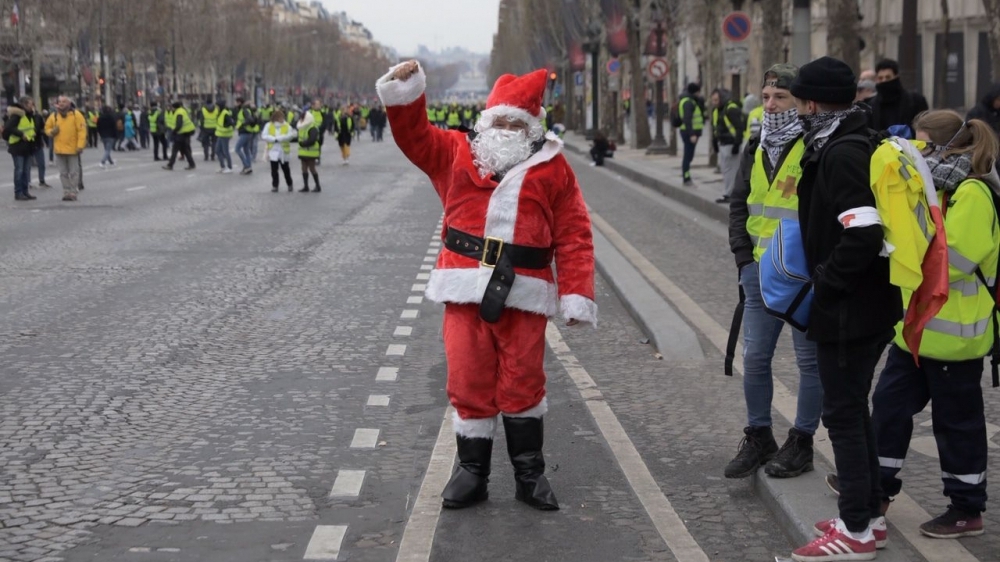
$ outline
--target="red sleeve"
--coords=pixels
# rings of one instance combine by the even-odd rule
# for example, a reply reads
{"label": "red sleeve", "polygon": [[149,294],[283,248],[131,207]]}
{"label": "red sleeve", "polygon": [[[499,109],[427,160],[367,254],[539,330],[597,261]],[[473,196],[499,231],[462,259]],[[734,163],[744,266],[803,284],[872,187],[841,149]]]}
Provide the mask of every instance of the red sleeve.
{"label": "red sleeve", "polygon": [[558,278],[558,289],[560,297],[571,295],[578,295],[590,300],[594,300],[594,270],[595,264],[592,227],[586,204],[574,173],[566,161],[560,156],[564,175],[563,184],[555,197],[553,209],[555,261]]}

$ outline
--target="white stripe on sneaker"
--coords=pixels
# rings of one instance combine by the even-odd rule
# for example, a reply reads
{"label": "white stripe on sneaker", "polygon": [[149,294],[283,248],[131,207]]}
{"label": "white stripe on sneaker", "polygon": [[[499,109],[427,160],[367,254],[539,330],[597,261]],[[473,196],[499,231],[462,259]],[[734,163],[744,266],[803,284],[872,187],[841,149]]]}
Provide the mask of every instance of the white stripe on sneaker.
{"label": "white stripe on sneaker", "polygon": [[829,556],[832,556],[840,552],[831,546],[824,545],[819,545],[819,549]]}
{"label": "white stripe on sneaker", "polygon": [[843,552],[844,553],[848,553],[852,552],[852,549],[840,539],[839,539],[835,541],[835,544],[841,548]]}

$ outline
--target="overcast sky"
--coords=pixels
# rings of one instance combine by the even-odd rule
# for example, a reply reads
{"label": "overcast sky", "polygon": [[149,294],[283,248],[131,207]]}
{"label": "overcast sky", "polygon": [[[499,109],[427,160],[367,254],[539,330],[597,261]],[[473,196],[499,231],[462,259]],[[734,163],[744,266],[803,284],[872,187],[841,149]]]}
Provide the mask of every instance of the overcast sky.
{"label": "overcast sky", "polygon": [[487,54],[491,51],[493,35],[497,29],[499,0],[322,0],[330,11],[346,11],[351,18],[364,24],[372,33],[376,41],[394,48],[402,55],[414,54],[418,45],[422,44],[433,50],[457,46],[466,48],[477,53]]}

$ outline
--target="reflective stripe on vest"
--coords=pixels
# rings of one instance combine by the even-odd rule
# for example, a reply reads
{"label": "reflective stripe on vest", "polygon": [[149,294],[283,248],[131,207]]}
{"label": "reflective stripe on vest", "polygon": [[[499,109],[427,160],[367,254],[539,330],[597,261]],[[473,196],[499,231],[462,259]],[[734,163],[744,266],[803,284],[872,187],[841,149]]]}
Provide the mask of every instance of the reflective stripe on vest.
{"label": "reflective stripe on vest", "polygon": [[221,138],[232,138],[234,134],[234,126],[225,126],[226,118],[232,115],[231,111],[227,108],[220,111],[218,118],[216,129],[216,137]]}
{"label": "reflective stripe on vest", "polygon": [[759,262],[782,217],[798,221],[798,207],[797,186],[802,174],[800,162],[805,150],[804,142],[799,137],[788,151],[780,168],[774,176],[774,180],[769,183],[764,166],[763,159],[768,157],[765,151],[759,146],[755,154],[751,172],[750,187],[747,204],[749,214],[746,224],[747,231],[754,243],[754,259]]}
{"label": "reflective stripe on vest", "polygon": [[[987,318],[971,323],[965,324],[958,322],[937,318],[933,318],[926,323],[925,330],[925,339],[928,331],[969,339],[975,338],[986,334],[992,323],[991,318]],[[907,311],[904,307],[904,316]],[[923,344],[921,350],[923,356]]]}
{"label": "reflective stripe on vest", "polygon": [[[691,122],[693,130],[701,130],[704,126],[704,116],[701,108],[693,98],[687,97],[681,99],[678,106],[678,112],[683,122],[685,103],[689,102],[694,104],[694,109]],[[681,127],[681,131],[686,131],[684,123]]]}
{"label": "reflective stripe on vest", "polygon": [[731,136],[735,138],[737,133],[734,125],[730,121],[725,111],[736,103],[729,101],[722,108],[718,107],[713,110],[712,119],[713,130],[718,130],[719,124],[719,116],[721,115],[726,128]]}
{"label": "reflective stripe on vest", "polygon": [[298,134],[299,147],[298,152],[298,157],[307,157],[316,158],[320,156],[320,146],[318,140],[318,136],[316,143],[310,147],[306,148],[302,147],[302,143],[308,140],[309,131],[317,128],[315,123],[313,123],[303,129],[299,129]]}
{"label": "reflective stripe on vest", "polygon": [[149,117],[150,129],[150,133],[155,134],[159,134],[159,129],[158,122],[161,111],[159,110],[155,110],[150,112]]}
{"label": "reflective stripe on vest", "polygon": [[[277,131],[275,129],[275,123],[270,122],[265,127],[265,131],[267,131],[269,127],[272,132],[271,136],[276,137],[287,135],[290,129],[290,125],[286,122],[282,124],[281,129]],[[289,139],[285,141],[281,141],[281,146],[284,153],[286,155],[290,154],[290,147],[291,143]],[[271,142],[267,142],[267,150],[269,153],[275,143]],[[301,156],[301,149],[300,154]]]}

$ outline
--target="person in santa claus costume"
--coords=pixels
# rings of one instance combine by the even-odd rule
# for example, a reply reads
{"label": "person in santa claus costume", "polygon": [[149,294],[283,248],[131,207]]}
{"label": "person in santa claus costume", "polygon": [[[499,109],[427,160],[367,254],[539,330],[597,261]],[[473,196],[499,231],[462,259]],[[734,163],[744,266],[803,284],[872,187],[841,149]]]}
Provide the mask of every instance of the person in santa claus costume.
{"label": "person in santa claus costume", "polygon": [[442,494],[444,508],[464,508],[486,500],[497,415],[501,416],[516,483],[516,499],[540,510],[558,510],[559,504],[544,474],[543,417],[547,411],[544,364],[546,322],[560,310],[570,326],[585,322],[596,325],[597,307],[594,301],[594,254],[590,219],[575,175],[561,152],[562,143],[554,134],[545,135],[542,103],[548,75],[544,68],[523,76],[505,75],[498,79],[472,132],[438,130],[427,120],[425,92],[426,76],[416,60],[395,66],[377,82],[377,91],[386,109],[394,139],[406,157],[428,176],[444,207],[443,246],[426,291],[428,299],[445,304],[443,336],[448,368],[447,394],[456,411],[454,421],[459,462]]}

